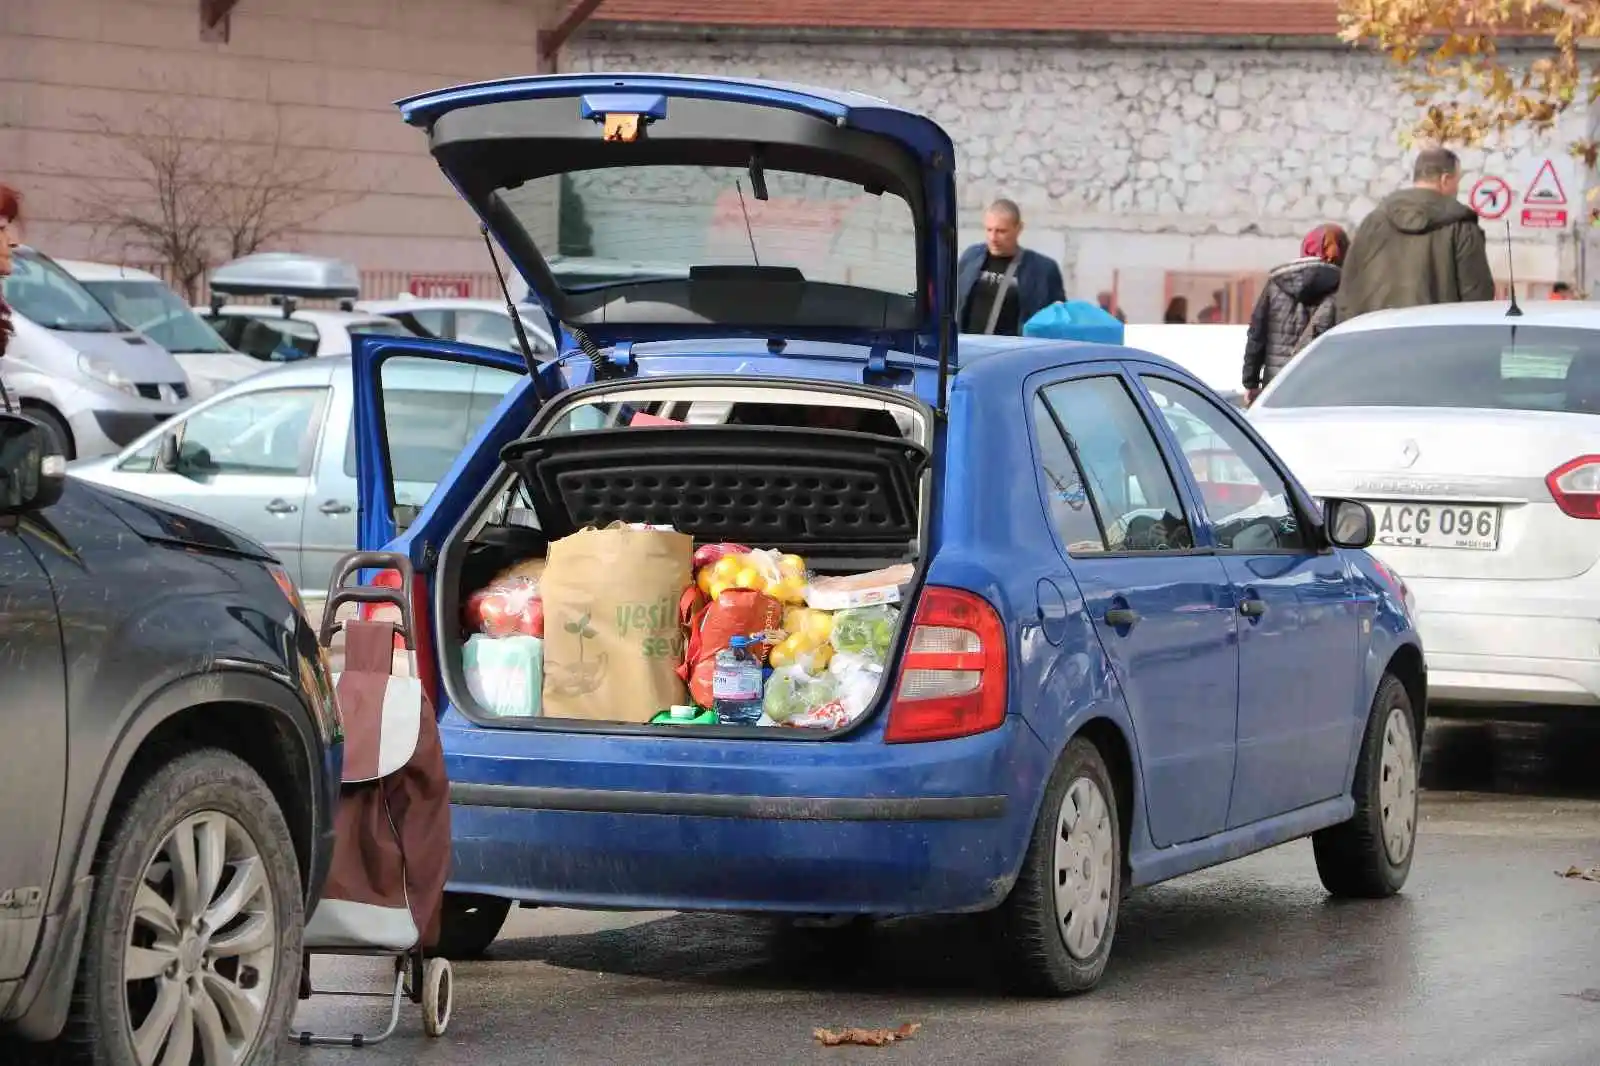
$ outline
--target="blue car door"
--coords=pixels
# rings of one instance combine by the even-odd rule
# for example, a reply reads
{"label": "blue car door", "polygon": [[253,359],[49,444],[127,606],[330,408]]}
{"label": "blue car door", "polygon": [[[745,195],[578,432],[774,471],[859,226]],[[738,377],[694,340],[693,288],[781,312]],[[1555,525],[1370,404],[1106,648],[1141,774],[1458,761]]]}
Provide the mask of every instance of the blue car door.
{"label": "blue car door", "polygon": [[[432,565],[426,547],[436,547],[446,528],[433,531],[431,517],[438,513],[445,528],[456,520],[498,464],[500,448],[525,430],[540,405],[520,354],[423,338],[361,335],[352,337],[353,356],[355,472],[357,484],[357,545],[363,550],[386,549],[402,534],[425,528],[436,536],[426,537],[412,561],[421,575]],[[553,362],[540,367],[549,391],[559,389],[560,367]],[[438,399],[448,393],[453,402],[441,404]]]}
{"label": "blue car door", "polygon": [[1203,508],[1218,560],[1228,573],[1238,606],[1240,670],[1238,759],[1227,825],[1238,827],[1338,796],[1346,789],[1350,751],[1366,712],[1359,661],[1358,618],[1344,559],[1334,550],[1314,542],[1312,528],[1302,513],[1304,498],[1237,416],[1189,385],[1154,371],[1139,375],[1175,447],[1185,455],[1185,477]]}
{"label": "blue car door", "polygon": [[[1030,379],[1032,417],[1048,480],[1059,498],[1051,502],[1070,509],[1085,495],[1094,523],[1063,526],[1065,515],[1051,514],[1056,527],[1078,530],[1062,547],[1133,720],[1144,785],[1145,808],[1152,841],[1158,848],[1198,839],[1220,831],[1225,825],[1234,770],[1239,666],[1231,591],[1224,567],[1209,551],[1194,546],[1193,525],[1154,428],[1141,412],[1132,383],[1115,364],[1100,364],[1051,381],[1049,374]],[[1062,446],[1044,448],[1053,438]]]}

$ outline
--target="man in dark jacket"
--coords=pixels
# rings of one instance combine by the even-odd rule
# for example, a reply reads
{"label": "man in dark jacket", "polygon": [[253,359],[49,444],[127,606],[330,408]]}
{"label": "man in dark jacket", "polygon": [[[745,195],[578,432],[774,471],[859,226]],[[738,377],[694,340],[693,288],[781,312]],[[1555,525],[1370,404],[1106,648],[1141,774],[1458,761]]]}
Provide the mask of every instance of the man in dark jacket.
{"label": "man in dark jacket", "polygon": [[1065,299],[1063,280],[1058,265],[1046,256],[1021,247],[1019,241],[1023,226],[1020,208],[1011,200],[997,199],[985,214],[986,243],[971,246],[962,253],[958,266],[958,328],[964,333],[1020,336],[1022,324],[1046,306]]}
{"label": "man in dark jacket", "polygon": [[1447,302],[1492,300],[1496,295],[1483,232],[1475,212],[1458,201],[1461,176],[1458,156],[1445,148],[1432,148],[1421,151],[1415,163],[1413,186],[1389,195],[1363,220],[1356,233],[1344,269],[1338,300],[1339,321],[1376,310]]}

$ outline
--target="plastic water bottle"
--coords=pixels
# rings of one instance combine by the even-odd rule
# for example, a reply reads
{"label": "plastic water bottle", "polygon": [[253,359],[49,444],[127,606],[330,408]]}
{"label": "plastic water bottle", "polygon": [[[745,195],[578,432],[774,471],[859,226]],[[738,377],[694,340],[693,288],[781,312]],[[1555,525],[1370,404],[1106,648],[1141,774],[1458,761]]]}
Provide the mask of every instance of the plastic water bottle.
{"label": "plastic water bottle", "polygon": [[715,661],[712,687],[714,708],[722,725],[755,725],[761,717],[763,701],[761,663],[749,649],[751,638],[744,636],[735,636],[730,638],[728,647],[718,652]]}

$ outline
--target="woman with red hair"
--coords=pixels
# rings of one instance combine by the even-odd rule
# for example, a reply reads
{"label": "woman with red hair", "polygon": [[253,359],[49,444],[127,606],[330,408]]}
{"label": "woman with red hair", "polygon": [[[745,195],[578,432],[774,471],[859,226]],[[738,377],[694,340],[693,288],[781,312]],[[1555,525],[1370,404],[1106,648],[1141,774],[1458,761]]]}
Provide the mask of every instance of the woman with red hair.
{"label": "woman with red hair", "polygon": [[1322,224],[1305,235],[1301,247],[1301,257],[1271,270],[1251,317],[1245,346],[1242,382],[1250,404],[1299,351],[1335,323],[1335,297],[1341,281],[1341,269],[1351,241],[1346,231],[1335,223]]}
{"label": "woman with red hair", "polygon": [[0,182],[0,357],[4,356],[12,331],[9,306],[5,301],[3,283],[12,271],[12,249],[20,242],[16,230],[16,224],[20,211],[20,195],[10,186]]}
{"label": "woman with red hair", "polygon": [[[10,186],[0,182],[0,359],[4,358],[13,330],[10,309],[4,295],[4,281],[12,272],[12,250],[20,241],[17,233],[16,224],[20,211],[20,194]],[[11,399],[0,379],[0,411],[8,411],[12,409]]]}

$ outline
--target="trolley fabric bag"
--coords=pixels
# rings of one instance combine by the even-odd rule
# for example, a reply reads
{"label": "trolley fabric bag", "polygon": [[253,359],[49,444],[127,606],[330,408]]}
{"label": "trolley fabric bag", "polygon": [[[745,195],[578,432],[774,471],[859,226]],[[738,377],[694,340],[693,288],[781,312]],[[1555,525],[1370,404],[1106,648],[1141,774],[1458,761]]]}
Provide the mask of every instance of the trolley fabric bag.
{"label": "trolley fabric bag", "polygon": [[396,628],[390,621],[345,621],[345,667],[335,678],[335,689],[346,733],[341,795],[335,817],[336,843],[323,898],[307,925],[304,939],[307,949],[386,949],[399,953],[437,943],[444,888],[450,874],[451,844],[448,781],[434,709],[417,677],[392,676]]}

